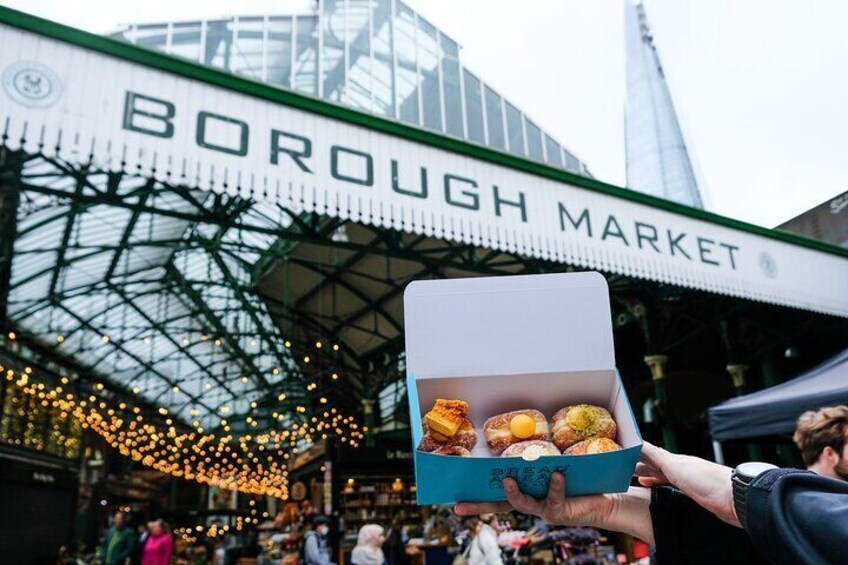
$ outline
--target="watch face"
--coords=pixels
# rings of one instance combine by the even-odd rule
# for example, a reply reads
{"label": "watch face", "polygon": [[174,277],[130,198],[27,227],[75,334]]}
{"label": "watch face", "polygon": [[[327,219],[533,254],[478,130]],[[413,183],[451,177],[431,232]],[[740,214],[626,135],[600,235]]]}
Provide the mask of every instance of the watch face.
{"label": "watch face", "polygon": [[753,478],[768,470],[778,468],[774,465],[763,462],[748,462],[740,464],[735,471],[739,474],[749,478]]}

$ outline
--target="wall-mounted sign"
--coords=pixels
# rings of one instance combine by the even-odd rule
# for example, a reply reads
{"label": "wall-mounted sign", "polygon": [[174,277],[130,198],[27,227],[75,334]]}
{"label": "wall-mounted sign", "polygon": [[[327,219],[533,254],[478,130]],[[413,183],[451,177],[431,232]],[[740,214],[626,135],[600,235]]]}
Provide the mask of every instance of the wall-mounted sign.
{"label": "wall-mounted sign", "polygon": [[305,451],[298,454],[291,462],[290,467],[293,470],[298,469],[322,457],[326,454],[326,440],[320,440]]}
{"label": "wall-mounted sign", "polygon": [[332,514],[332,463],[328,460],[324,465],[323,499],[323,513],[328,516]]}
{"label": "wall-mounted sign", "polygon": [[[84,47],[86,35],[80,32],[77,44],[52,39],[47,25],[37,33],[2,24],[0,36],[9,49],[0,49],[0,71],[16,78],[0,92],[0,123],[4,124],[3,142],[7,147],[109,169],[121,169],[173,183],[265,200],[285,207],[563,263],[734,296],[848,317],[848,261],[844,256],[789,242],[743,225],[706,215],[673,210],[582,186],[573,177],[530,173],[505,158],[485,160],[463,146],[413,141],[413,135],[398,135],[352,123],[338,109],[339,119],[273,101],[272,91],[245,84],[232,89],[175,73],[181,63],[170,63],[171,73],[128,60],[135,47],[112,48],[100,37],[98,46],[112,55]],[[49,105],[32,103],[54,82],[61,87],[61,95]]]}
{"label": "wall-mounted sign", "polygon": [[301,481],[296,481],[291,487],[290,494],[292,499],[296,501],[303,501],[307,494],[307,489],[305,484]]}

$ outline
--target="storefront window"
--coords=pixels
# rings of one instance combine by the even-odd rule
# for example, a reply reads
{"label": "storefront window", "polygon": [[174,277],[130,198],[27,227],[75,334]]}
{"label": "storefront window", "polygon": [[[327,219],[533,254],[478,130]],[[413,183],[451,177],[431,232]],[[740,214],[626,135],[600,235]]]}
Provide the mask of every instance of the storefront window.
{"label": "storefront window", "polygon": [[242,18],[238,20],[235,43],[232,56],[231,71],[257,79],[262,79],[264,27],[264,20],[260,17],[254,18]]}
{"label": "storefront window", "polygon": [[201,22],[194,22],[192,23],[177,23],[173,25],[171,45],[171,54],[195,61],[200,61],[201,31]]}
{"label": "storefront window", "polygon": [[371,65],[369,24],[370,16],[370,0],[347,0],[346,19],[346,33],[348,45],[347,84],[347,91],[343,102],[349,106],[370,111],[372,107],[371,100]]}
{"label": "storefront window", "polygon": [[324,0],[323,27],[322,69],[323,99],[339,102],[343,101],[343,93],[345,81],[344,51],[345,21],[344,0]]}
{"label": "storefront window", "polygon": [[580,168],[578,159],[572,154],[568,151],[564,149],[565,167],[566,169],[577,172],[580,172]]}
{"label": "storefront window", "polygon": [[167,25],[139,25],[135,31],[135,43],[140,46],[152,49],[165,50],[167,38]]}
{"label": "storefront window", "polygon": [[442,131],[442,121],[439,76],[439,49],[436,28],[419,16],[418,21],[418,47],[420,78],[423,113],[423,125],[429,129]]}
{"label": "storefront window", "polygon": [[544,161],[544,156],[542,142],[542,136],[540,128],[530,121],[526,119],[525,123],[527,139],[528,156],[532,159],[540,161]]}
{"label": "storefront window", "polygon": [[0,407],[0,443],[37,451],[64,458],[73,459],[78,457],[81,443],[82,430],[79,421],[49,404],[46,408],[36,396],[24,393],[20,388],[7,382],[0,383],[0,398],[3,398],[3,403]]}
{"label": "storefront window", "polygon": [[440,41],[442,56],[442,76],[446,133],[458,137],[464,137],[462,109],[462,100],[460,84],[460,67],[458,57],[458,45],[444,35],[440,35]]}
{"label": "storefront window", "polygon": [[468,132],[467,139],[481,144],[485,144],[480,80],[465,69],[463,75],[464,79],[465,105]]}
{"label": "storefront window", "polygon": [[509,146],[509,151],[514,154],[521,156],[526,156],[521,112],[511,104],[506,101],[505,109]]}
{"label": "storefront window", "polygon": [[313,16],[296,18],[297,33],[294,84],[294,89],[317,96],[317,72],[318,34],[317,24],[318,18]]}
{"label": "storefront window", "polygon": [[373,49],[372,74],[372,84],[373,102],[372,111],[385,116],[394,117],[394,102],[395,98],[393,64],[391,14],[391,0],[375,0],[374,4],[372,25],[373,31],[372,45]]}
{"label": "storefront window", "polygon": [[293,23],[292,18],[270,18],[268,25],[267,64],[267,79],[269,83],[285,87],[291,87],[292,51],[292,31]]}
{"label": "storefront window", "polygon": [[207,31],[204,58],[205,64],[224,69],[230,69],[232,42],[232,28],[233,22],[229,21],[211,21],[207,23]]}
{"label": "storefront window", "polygon": [[545,135],[546,150],[547,156],[547,163],[553,166],[562,167],[562,161],[561,148],[554,139],[547,135]]}
{"label": "storefront window", "polygon": [[488,132],[488,145],[495,148],[502,149],[506,149],[505,140],[501,97],[490,88],[486,87],[485,91],[487,124]]}
{"label": "storefront window", "polygon": [[397,103],[399,111],[399,119],[408,123],[419,124],[419,103],[416,42],[415,14],[401,2],[397,2],[396,7],[397,11],[395,27],[395,46],[397,57]]}

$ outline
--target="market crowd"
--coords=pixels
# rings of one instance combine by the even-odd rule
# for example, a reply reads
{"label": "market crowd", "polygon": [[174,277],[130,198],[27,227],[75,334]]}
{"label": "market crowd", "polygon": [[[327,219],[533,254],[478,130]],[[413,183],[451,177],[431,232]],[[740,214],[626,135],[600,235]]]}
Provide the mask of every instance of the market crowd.
{"label": "market crowd", "polygon": [[[452,565],[500,565],[517,561],[521,549],[540,539],[569,548],[560,557],[563,562],[578,555],[580,563],[600,563],[590,551],[580,552],[579,547],[599,547],[599,529],[628,534],[645,542],[645,562],[666,563],[844,563],[843,553],[848,541],[848,406],[835,406],[801,414],[794,437],[807,470],[783,469],[760,463],[743,464],[734,469],[691,456],[674,454],[645,442],[636,472],[637,483],[624,494],[566,497],[566,478],[560,474],[553,475],[546,499],[536,499],[521,493],[514,479],[503,480],[508,503],[459,503],[454,510],[462,520],[451,533],[459,544]],[[97,554],[102,565],[170,565],[174,556],[172,536],[164,520],[154,520],[134,529],[123,512],[115,513]],[[419,551],[405,538],[402,521],[396,518],[387,524],[364,524],[359,530],[355,547],[343,565],[406,565],[423,562]],[[307,532],[297,539],[295,552],[283,553],[282,565],[335,565],[330,543],[331,519],[311,512],[300,518]],[[527,529],[515,530],[513,510],[536,519]],[[216,563],[238,562],[242,555],[215,555]]]}

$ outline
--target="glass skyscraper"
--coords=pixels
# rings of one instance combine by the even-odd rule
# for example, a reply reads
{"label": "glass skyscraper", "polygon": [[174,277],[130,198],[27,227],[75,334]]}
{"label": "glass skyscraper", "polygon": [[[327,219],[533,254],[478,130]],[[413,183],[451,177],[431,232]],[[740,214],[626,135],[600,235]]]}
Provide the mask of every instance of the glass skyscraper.
{"label": "glass skyscraper", "polygon": [[112,36],[141,45],[323,99],[579,173],[589,175],[585,165],[520,110],[462,64],[459,44],[399,0],[322,0],[306,3],[288,14],[128,26]]}
{"label": "glass skyscraper", "polygon": [[625,117],[626,169],[627,187],[697,208],[704,208],[698,184],[648,23],[643,6],[630,0],[625,0],[626,56],[626,77],[627,99]]}

